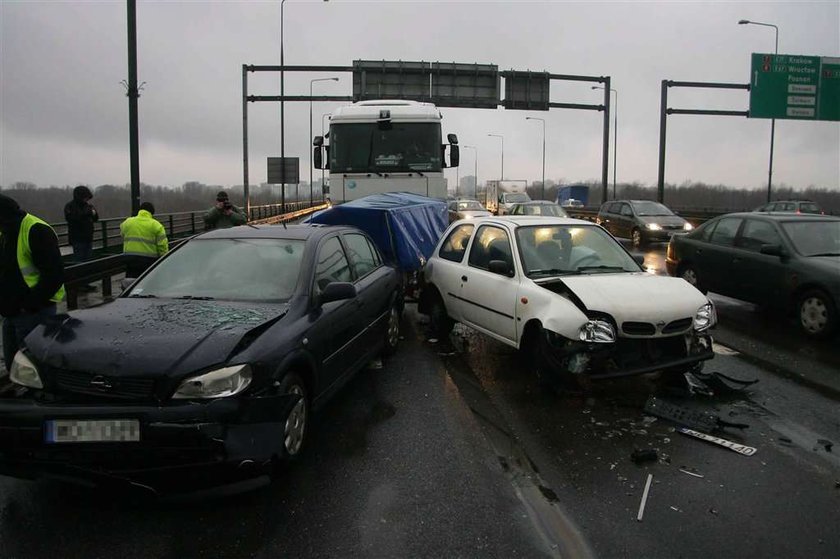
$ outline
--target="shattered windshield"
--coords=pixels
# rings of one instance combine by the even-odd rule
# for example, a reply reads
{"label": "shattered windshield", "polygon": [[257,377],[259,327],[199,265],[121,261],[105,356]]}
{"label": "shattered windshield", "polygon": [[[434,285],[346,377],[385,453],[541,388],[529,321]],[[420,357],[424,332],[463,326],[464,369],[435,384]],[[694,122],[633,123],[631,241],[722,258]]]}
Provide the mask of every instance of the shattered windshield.
{"label": "shattered windshield", "polygon": [[331,173],[388,172],[440,172],[442,168],[441,135],[439,123],[419,123],[391,122],[388,126],[382,128],[376,123],[332,124],[330,130],[330,169]]}
{"label": "shattered windshield", "polygon": [[135,286],[131,290],[127,297],[150,298],[172,298],[209,300],[282,302],[289,299],[294,292],[300,271],[305,242],[301,240],[269,239],[195,239],[165,259]]}
{"label": "shattered windshield", "polygon": [[557,275],[608,272],[640,272],[640,267],[610,235],[598,227],[588,226],[554,225],[521,227],[516,231],[519,248],[526,275],[533,278]]}

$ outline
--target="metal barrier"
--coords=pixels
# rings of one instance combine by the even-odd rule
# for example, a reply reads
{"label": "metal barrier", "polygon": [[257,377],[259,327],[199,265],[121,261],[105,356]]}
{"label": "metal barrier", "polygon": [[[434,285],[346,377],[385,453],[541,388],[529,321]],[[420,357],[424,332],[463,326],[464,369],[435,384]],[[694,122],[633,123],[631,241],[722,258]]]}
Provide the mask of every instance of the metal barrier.
{"label": "metal barrier", "polygon": [[[169,240],[186,237],[204,231],[204,216],[206,210],[163,214],[156,214],[155,218],[165,227]],[[96,228],[93,241],[94,252],[98,257],[122,251],[122,239],[119,226],[127,217],[101,219],[95,224]],[[266,204],[268,205],[252,206],[250,210],[249,222],[260,222],[264,219],[281,215],[283,211],[283,204]],[[68,260],[73,261],[68,237],[68,226],[66,222],[51,224],[57,235],[62,253]],[[311,207],[308,201],[286,203],[286,214],[298,212]],[[320,200],[315,207],[321,207]]]}
{"label": "metal barrier", "polygon": [[[102,295],[105,299],[112,297],[112,282],[113,278],[126,272],[128,264],[132,262],[132,257],[119,253],[100,257],[86,262],[65,266],[64,270],[67,308],[71,310],[77,309],[80,286],[102,281]],[[286,209],[296,208],[284,214],[279,214],[280,204],[252,207],[250,224],[263,224],[280,223],[293,220],[327,207],[326,203],[310,207],[308,202],[286,203]],[[162,214],[155,217],[166,227],[171,239],[180,233],[180,238],[170,242],[171,249],[185,241],[187,237],[203,231],[203,212],[184,212],[180,214]],[[109,226],[103,223],[102,228],[104,232],[100,240],[104,247],[112,246],[121,250],[122,244],[119,235],[107,235]],[[110,227],[119,233],[119,226],[113,227],[114,222],[120,222],[126,218],[115,218],[101,221],[111,223]],[[202,216],[201,228],[196,228],[196,216]],[[108,239],[116,237],[120,240],[118,244],[108,244]],[[184,219],[179,220],[178,216],[187,216],[188,220]],[[63,235],[66,243],[66,228]],[[264,217],[254,219],[254,215]],[[166,215],[170,219],[163,219]]]}

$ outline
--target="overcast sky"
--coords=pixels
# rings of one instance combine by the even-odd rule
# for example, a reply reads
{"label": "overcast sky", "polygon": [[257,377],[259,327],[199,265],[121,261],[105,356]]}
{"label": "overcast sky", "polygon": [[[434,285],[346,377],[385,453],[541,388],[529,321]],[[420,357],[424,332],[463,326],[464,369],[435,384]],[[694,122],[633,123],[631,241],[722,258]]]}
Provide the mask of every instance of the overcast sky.
{"label": "overcast sky", "polygon": [[[610,77],[618,93],[618,180],[655,184],[657,176],[660,88],[661,79],[747,83],[752,52],[773,52],[774,36],[772,28],[736,25],[739,18],[774,23],[780,27],[779,53],[840,56],[840,2],[429,2],[288,0],[285,5],[285,59],[287,64],[349,65],[356,59],[416,60],[497,64],[501,68]],[[126,2],[0,1],[0,186],[26,180],[42,185],[125,183],[129,182],[128,107],[121,81],[127,78]],[[139,101],[141,180],[149,184],[178,185],[191,180],[223,185],[242,184],[241,64],[280,64],[280,2],[139,1],[137,7],[139,80],[146,83]],[[499,177],[500,142],[487,133],[505,135],[505,174],[508,179],[540,180],[542,127],[525,116],[545,117],[547,132],[546,178],[572,180],[600,179],[602,118],[599,112],[555,109],[545,112],[444,108],[444,133],[457,133],[461,143],[478,147],[480,181]],[[667,182],[692,180],[753,188],[766,188],[770,124],[768,120],[680,115],[668,117]],[[777,121],[774,182],[803,188],[812,185],[840,189],[840,123]],[[251,104],[249,112],[251,184],[265,181],[265,157],[279,154],[279,103]],[[748,110],[747,91],[670,90],[670,107]],[[301,157],[301,177],[308,177],[308,103],[286,103],[286,154]],[[551,92],[552,102],[600,103],[602,94],[586,85],[554,81]],[[278,75],[251,76],[250,93],[275,96],[279,91]],[[286,73],[286,94],[308,95],[310,79],[327,75]],[[316,94],[350,95],[350,74],[340,74],[340,82],[315,83]],[[320,132],[321,116],[337,105],[315,103],[314,129]],[[473,173],[473,151],[462,151],[462,176]]]}

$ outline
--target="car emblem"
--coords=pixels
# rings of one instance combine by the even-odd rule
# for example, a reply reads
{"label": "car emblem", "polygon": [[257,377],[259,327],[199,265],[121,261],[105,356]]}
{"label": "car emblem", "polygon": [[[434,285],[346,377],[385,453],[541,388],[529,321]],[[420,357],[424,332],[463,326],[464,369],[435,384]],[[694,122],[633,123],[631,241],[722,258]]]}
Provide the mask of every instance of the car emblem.
{"label": "car emblem", "polygon": [[665,326],[666,322],[664,321],[658,321],[656,324],[656,326],[660,328],[664,326]]}
{"label": "car emblem", "polygon": [[89,385],[97,388],[101,390],[108,390],[114,387],[110,380],[103,376],[98,375],[91,379]]}

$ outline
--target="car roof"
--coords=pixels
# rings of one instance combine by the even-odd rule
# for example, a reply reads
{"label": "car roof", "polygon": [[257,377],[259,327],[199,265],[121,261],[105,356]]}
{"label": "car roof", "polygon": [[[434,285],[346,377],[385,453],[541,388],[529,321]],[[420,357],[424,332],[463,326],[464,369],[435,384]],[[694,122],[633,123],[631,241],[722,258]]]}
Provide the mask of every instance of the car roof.
{"label": "car roof", "polygon": [[553,202],[546,200],[531,200],[533,201],[523,202],[517,203],[516,205],[524,206],[527,205],[554,205],[552,206],[558,205],[554,202]]}
{"label": "car roof", "polygon": [[217,229],[202,234],[197,238],[204,239],[241,239],[252,238],[306,240],[312,238],[319,239],[333,232],[346,231],[359,232],[357,228],[346,226],[332,226],[316,224],[294,224],[286,226],[276,225],[246,225],[222,229]]}
{"label": "car roof", "polygon": [[597,227],[593,222],[586,220],[548,216],[534,216],[506,215],[502,216],[483,217],[470,220],[470,223],[482,224],[489,223],[506,226],[512,229],[523,226],[531,226],[570,225],[585,225]]}
{"label": "car roof", "polygon": [[812,221],[840,221],[840,216],[823,215],[813,214],[796,214],[788,212],[738,212],[720,215],[716,217],[748,217],[752,219],[762,219],[774,221],[787,221],[791,222]]}

